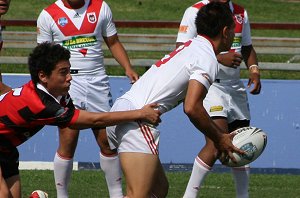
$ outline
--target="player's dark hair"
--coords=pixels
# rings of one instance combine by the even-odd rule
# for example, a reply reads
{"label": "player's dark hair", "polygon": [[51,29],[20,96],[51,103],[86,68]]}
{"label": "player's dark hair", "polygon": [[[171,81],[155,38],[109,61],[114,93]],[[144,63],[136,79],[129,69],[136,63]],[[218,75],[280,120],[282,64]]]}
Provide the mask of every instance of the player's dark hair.
{"label": "player's dark hair", "polygon": [[234,22],[232,13],[230,9],[225,3],[217,2],[211,2],[201,8],[198,12],[195,21],[196,26],[197,30],[197,33],[201,35],[205,35],[211,38],[215,37],[221,32],[225,26],[230,27]]}
{"label": "player's dark hair", "polygon": [[46,72],[44,73],[48,76],[52,75],[51,74],[58,62],[71,59],[70,58],[70,52],[66,49],[60,45],[48,42],[45,42],[38,45],[38,46],[33,49],[32,53],[30,53],[28,60],[28,64],[31,77],[32,80],[35,84],[39,82],[39,80],[38,73],[41,71]]}

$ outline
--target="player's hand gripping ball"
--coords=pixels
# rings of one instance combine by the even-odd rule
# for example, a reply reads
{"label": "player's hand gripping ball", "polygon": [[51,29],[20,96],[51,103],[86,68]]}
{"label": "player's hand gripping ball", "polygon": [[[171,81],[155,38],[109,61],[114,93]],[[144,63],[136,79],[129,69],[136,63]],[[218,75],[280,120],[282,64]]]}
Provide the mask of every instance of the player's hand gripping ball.
{"label": "player's hand gripping ball", "polygon": [[45,192],[41,190],[36,190],[32,192],[29,198],[48,198],[48,194]]}
{"label": "player's hand gripping ball", "polygon": [[258,158],[261,155],[265,148],[267,144],[267,134],[261,129],[254,127],[243,127],[232,132],[232,133],[236,133],[232,141],[233,145],[242,150],[246,152],[246,153],[242,155],[237,153],[233,153],[234,156],[237,162],[236,163],[231,160],[228,155],[224,156],[225,155],[221,155],[220,160],[224,165],[231,167],[236,167],[243,166],[252,162]]}

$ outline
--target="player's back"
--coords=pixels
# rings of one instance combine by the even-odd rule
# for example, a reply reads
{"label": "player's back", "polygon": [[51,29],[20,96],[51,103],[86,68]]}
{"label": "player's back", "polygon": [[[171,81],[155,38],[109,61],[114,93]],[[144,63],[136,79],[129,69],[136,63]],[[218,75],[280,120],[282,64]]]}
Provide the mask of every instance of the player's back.
{"label": "player's back", "polygon": [[137,108],[140,108],[146,104],[155,102],[160,104],[163,108],[164,112],[170,110],[179,104],[185,97],[188,85],[191,76],[197,71],[211,75],[210,78],[214,78],[217,72],[217,67],[210,67],[212,63],[217,65],[216,59],[211,45],[208,40],[207,40],[202,37],[198,37],[187,42],[154,64],[132,87],[122,98],[130,99]]}

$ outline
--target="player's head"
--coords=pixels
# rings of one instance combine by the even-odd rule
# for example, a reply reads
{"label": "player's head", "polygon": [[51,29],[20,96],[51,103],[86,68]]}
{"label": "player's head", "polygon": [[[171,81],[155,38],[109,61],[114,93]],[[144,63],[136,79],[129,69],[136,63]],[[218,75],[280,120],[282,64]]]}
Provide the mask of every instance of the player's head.
{"label": "player's head", "polygon": [[35,47],[32,52],[29,56],[28,63],[32,81],[36,84],[39,83],[43,85],[51,94],[55,96],[67,94],[70,84],[71,79],[70,70],[70,61],[69,63],[70,56],[70,52],[59,44],[50,43],[48,42],[44,42]]}
{"label": "player's head", "polygon": [[200,35],[204,35],[212,39],[220,36],[222,40],[222,47],[223,47],[222,51],[224,51],[229,50],[233,40],[234,36],[234,31],[235,25],[232,14],[230,8],[223,3],[217,2],[212,2],[204,6],[198,11],[195,21],[197,32]]}
{"label": "player's head", "polygon": [[10,3],[10,0],[0,0],[0,16],[6,14],[7,10],[8,11]]}

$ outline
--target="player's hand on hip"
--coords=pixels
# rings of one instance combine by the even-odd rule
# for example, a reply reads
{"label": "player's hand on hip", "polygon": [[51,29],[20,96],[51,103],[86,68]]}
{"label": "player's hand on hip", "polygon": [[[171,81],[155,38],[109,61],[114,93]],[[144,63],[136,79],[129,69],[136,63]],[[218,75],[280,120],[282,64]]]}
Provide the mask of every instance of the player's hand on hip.
{"label": "player's hand on hip", "polygon": [[245,151],[242,150],[236,147],[232,144],[232,140],[235,135],[235,133],[226,134],[224,133],[221,138],[217,145],[216,143],[215,145],[221,155],[219,158],[222,163],[229,157],[233,162],[236,162],[236,160],[234,156],[233,155],[234,152],[240,154],[245,154]]}
{"label": "player's hand on hip", "polygon": [[218,53],[217,58],[218,62],[225,66],[233,68],[238,68],[236,67],[240,66],[241,62],[242,62],[243,58],[241,54],[236,52],[227,52],[229,53],[219,54]]}
{"label": "player's hand on hip", "polygon": [[161,113],[158,109],[158,104],[153,103],[151,104],[146,105],[141,109],[142,111],[142,115],[143,113],[142,120],[143,120],[149,123],[154,125],[158,125],[161,121],[160,117]]}
{"label": "player's hand on hip", "polygon": [[254,67],[250,69],[249,70],[249,75],[248,88],[250,88],[253,83],[253,87],[250,91],[251,94],[256,95],[260,93],[261,89],[260,73],[258,67]]}

